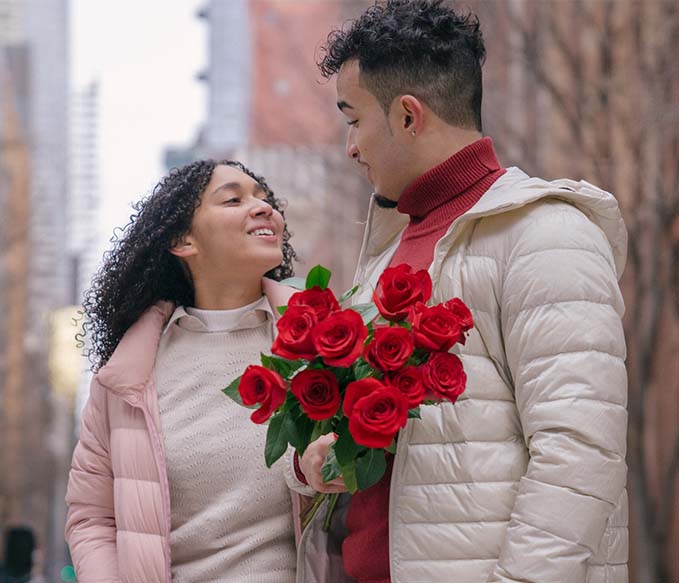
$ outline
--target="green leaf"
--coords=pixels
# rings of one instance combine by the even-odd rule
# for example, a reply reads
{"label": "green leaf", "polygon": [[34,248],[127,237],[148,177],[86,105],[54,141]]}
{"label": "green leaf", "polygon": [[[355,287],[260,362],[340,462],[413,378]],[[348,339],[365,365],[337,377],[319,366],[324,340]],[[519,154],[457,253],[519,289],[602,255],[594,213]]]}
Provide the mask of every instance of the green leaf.
{"label": "green leaf", "polygon": [[340,466],[342,478],[349,492],[353,494],[358,490],[356,475],[356,465],[354,461],[349,464]]}
{"label": "green leaf", "polygon": [[353,370],[356,381],[373,376],[375,372],[370,366],[363,358],[359,358],[353,365]]}
{"label": "green leaf", "polygon": [[333,431],[333,419],[328,419],[323,421],[318,422],[314,422],[314,427],[311,436],[310,441],[312,442],[319,438],[320,436],[325,435]]}
{"label": "green leaf", "polygon": [[242,374],[229,384],[222,392],[231,398],[239,404],[244,406],[238,389],[242,376]]}
{"label": "green leaf", "polygon": [[285,452],[288,444],[284,427],[285,414],[276,414],[270,418],[266,439],[265,450],[265,460],[267,467],[271,467]]}
{"label": "green leaf", "polygon": [[340,297],[338,301],[340,305],[344,303],[344,302],[352,297],[353,297],[360,287],[360,284],[357,284],[351,289],[347,291]]}
{"label": "green leaf", "polygon": [[314,422],[314,425],[310,439],[310,442],[312,442],[319,438],[322,434],[323,436],[322,429],[322,423],[320,422]]}
{"label": "green leaf", "polygon": [[409,410],[408,413],[408,418],[411,419],[409,418],[421,419],[421,413],[419,405],[418,407]]}
{"label": "green leaf", "polygon": [[386,462],[384,450],[380,449],[370,448],[367,453],[356,461],[356,479],[359,490],[364,490],[378,483],[386,471]]}
{"label": "green leaf", "polygon": [[321,475],[324,482],[328,482],[340,476],[341,474],[341,470],[337,460],[333,445],[331,445],[328,453],[323,463],[321,470]]}
{"label": "green leaf", "polygon": [[354,380],[354,376],[352,368],[333,367],[329,369],[333,372],[333,373],[337,379],[340,386],[345,386],[350,382]]}
{"label": "green leaf", "polygon": [[262,366],[275,371],[284,378],[288,379],[291,375],[305,364],[305,360],[289,360],[275,356],[260,353]]}
{"label": "green leaf", "polygon": [[390,445],[386,448],[385,447],[385,451],[389,453],[394,454],[396,453],[397,445],[396,439],[394,439]]}
{"label": "green leaf", "polygon": [[361,448],[355,442],[349,430],[347,417],[343,417],[339,423],[337,429],[338,438],[334,445],[334,449],[338,462],[342,466],[347,466],[353,463]]}
{"label": "green leaf", "polygon": [[288,308],[288,306],[279,306],[276,308],[277,312],[281,315],[284,315]]}
{"label": "green leaf", "polygon": [[363,321],[366,325],[376,318],[379,313],[378,309],[373,302],[368,302],[370,303],[359,304],[349,307],[353,310],[359,313],[362,317]]}
{"label": "green leaf", "polygon": [[242,399],[238,389],[242,376],[242,374],[229,384],[230,385],[221,391],[233,400],[240,405],[249,409],[255,409],[259,406],[258,404],[252,405],[245,405],[242,401]]}
{"label": "green leaf", "polygon": [[310,270],[307,276],[305,285],[306,289],[310,289],[316,286],[320,287],[322,289],[327,289],[331,276],[331,271],[321,265],[317,265]]}
{"label": "green leaf", "polygon": [[285,413],[293,412],[293,415],[297,415],[299,412],[299,403],[290,390],[288,391],[283,405],[281,411]]}
{"label": "green leaf", "polygon": [[279,283],[286,286],[302,291],[305,289],[305,279],[300,277],[291,277],[280,281]]}
{"label": "green leaf", "polygon": [[284,427],[288,441],[297,451],[300,457],[309,445],[314,427],[314,422],[308,418],[305,414],[301,414],[295,419],[292,414],[287,414],[284,423]]}
{"label": "green leaf", "polygon": [[421,349],[416,348],[413,353],[409,358],[407,362],[407,366],[419,366],[423,364],[429,360],[430,353]]}

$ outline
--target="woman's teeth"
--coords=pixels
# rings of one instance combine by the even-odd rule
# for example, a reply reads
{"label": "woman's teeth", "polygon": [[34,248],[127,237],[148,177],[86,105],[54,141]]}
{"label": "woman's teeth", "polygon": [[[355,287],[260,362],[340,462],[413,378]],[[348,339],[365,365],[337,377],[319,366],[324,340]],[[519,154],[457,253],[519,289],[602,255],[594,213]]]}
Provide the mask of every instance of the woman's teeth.
{"label": "woman's teeth", "polygon": [[274,234],[273,230],[267,229],[258,229],[256,230],[251,232],[250,234],[256,236],[273,236]]}

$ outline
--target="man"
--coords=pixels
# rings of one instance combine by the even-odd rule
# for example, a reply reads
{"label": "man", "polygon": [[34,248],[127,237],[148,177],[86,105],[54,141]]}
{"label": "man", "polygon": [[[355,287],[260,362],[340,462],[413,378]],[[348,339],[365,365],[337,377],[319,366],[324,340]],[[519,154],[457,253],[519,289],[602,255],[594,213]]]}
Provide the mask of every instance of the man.
{"label": "man", "polygon": [[[615,198],[592,185],[563,180],[553,184],[499,164],[491,140],[481,135],[482,63],[486,54],[477,18],[459,15],[440,0],[393,0],[371,7],[348,28],[330,35],[320,67],[325,77],[337,76],[337,105],[348,122],[347,154],[365,169],[374,189],[356,280],[363,285],[357,302],[368,301],[377,279],[386,267],[403,263],[429,271],[434,283],[433,304],[460,296],[472,310],[476,325],[461,353],[468,379],[466,392],[457,403],[423,408],[422,420],[411,420],[398,437],[397,452],[383,482],[351,498],[346,515],[347,535],[341,544],[341,562],[333,553],[339,542],[312,523],[300,542],[299,581],[348,581],[347,574],[360,583],[454,582],[459,583],[619,583],[627,581],[626,444],[626,393],[625,348],[621,318],[624,309],[617,282],[625,263],[626,234]],[[296,465],[296,476],[321,493],[343,491],[341,479],[324,484],[319,471],[333,436],[324,436],[311,445]]]}

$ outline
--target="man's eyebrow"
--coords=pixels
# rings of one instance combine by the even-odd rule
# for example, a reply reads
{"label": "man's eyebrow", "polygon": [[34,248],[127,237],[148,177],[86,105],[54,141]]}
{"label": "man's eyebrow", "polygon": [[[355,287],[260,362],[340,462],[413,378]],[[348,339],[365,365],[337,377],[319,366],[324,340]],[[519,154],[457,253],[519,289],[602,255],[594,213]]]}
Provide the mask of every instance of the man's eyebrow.
{"label": "man's eyebrow", "polygon": [[347,102],[342,100],[337,102],[337,106],[342,112],[346,109],[355,109]]}

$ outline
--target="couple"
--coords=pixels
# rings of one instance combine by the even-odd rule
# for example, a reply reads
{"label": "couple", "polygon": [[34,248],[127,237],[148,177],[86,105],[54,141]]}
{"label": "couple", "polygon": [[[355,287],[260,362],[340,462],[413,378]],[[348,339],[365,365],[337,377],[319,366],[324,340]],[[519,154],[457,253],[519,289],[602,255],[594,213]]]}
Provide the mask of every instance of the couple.
{"label": "couple", "polygon": [[362,286],[356,302],[365,302],[383,269],[403,262],[430,272],[434,283],[432,303],[459,296],[472,310],[476,326],[462,351],[468,389],[455,406],[428,407],[400,433],[396,455],[381,483],[348,499],[328,534],[314,521],[296,538],[290,495],[344,491],[341,479],[323,484],[319,470],[333,436],[321,437],[303,453],[266,470],[263,461],[264,428],[251,423],[248,414],[219,392],[272,344],[276,306],[285,303],[291,292],[275,281],[291,275],[294,256],[279,203],[264,180],[236,162],[201,161],[171,172],[137,208],[137,215],[112,250],[86,298],[96,373],[69,479],[67,536],[79,579],[82,583],[258,582],[465,583],[621,583],[627,581],[625,350],[621,320],[623,305],[617,282],[624,265],[626,234],[614,197],[591,185],[564,180],[550,183],[499,164],[490,139],[481,135],[481,66],[486,52],[477,21],[435,0],[393,0],[373,6],[347,28],[330,35],[320,71],[337,80],[337,104],[349,123],[346,153],[366,170],[374,188],[356,279]]}

